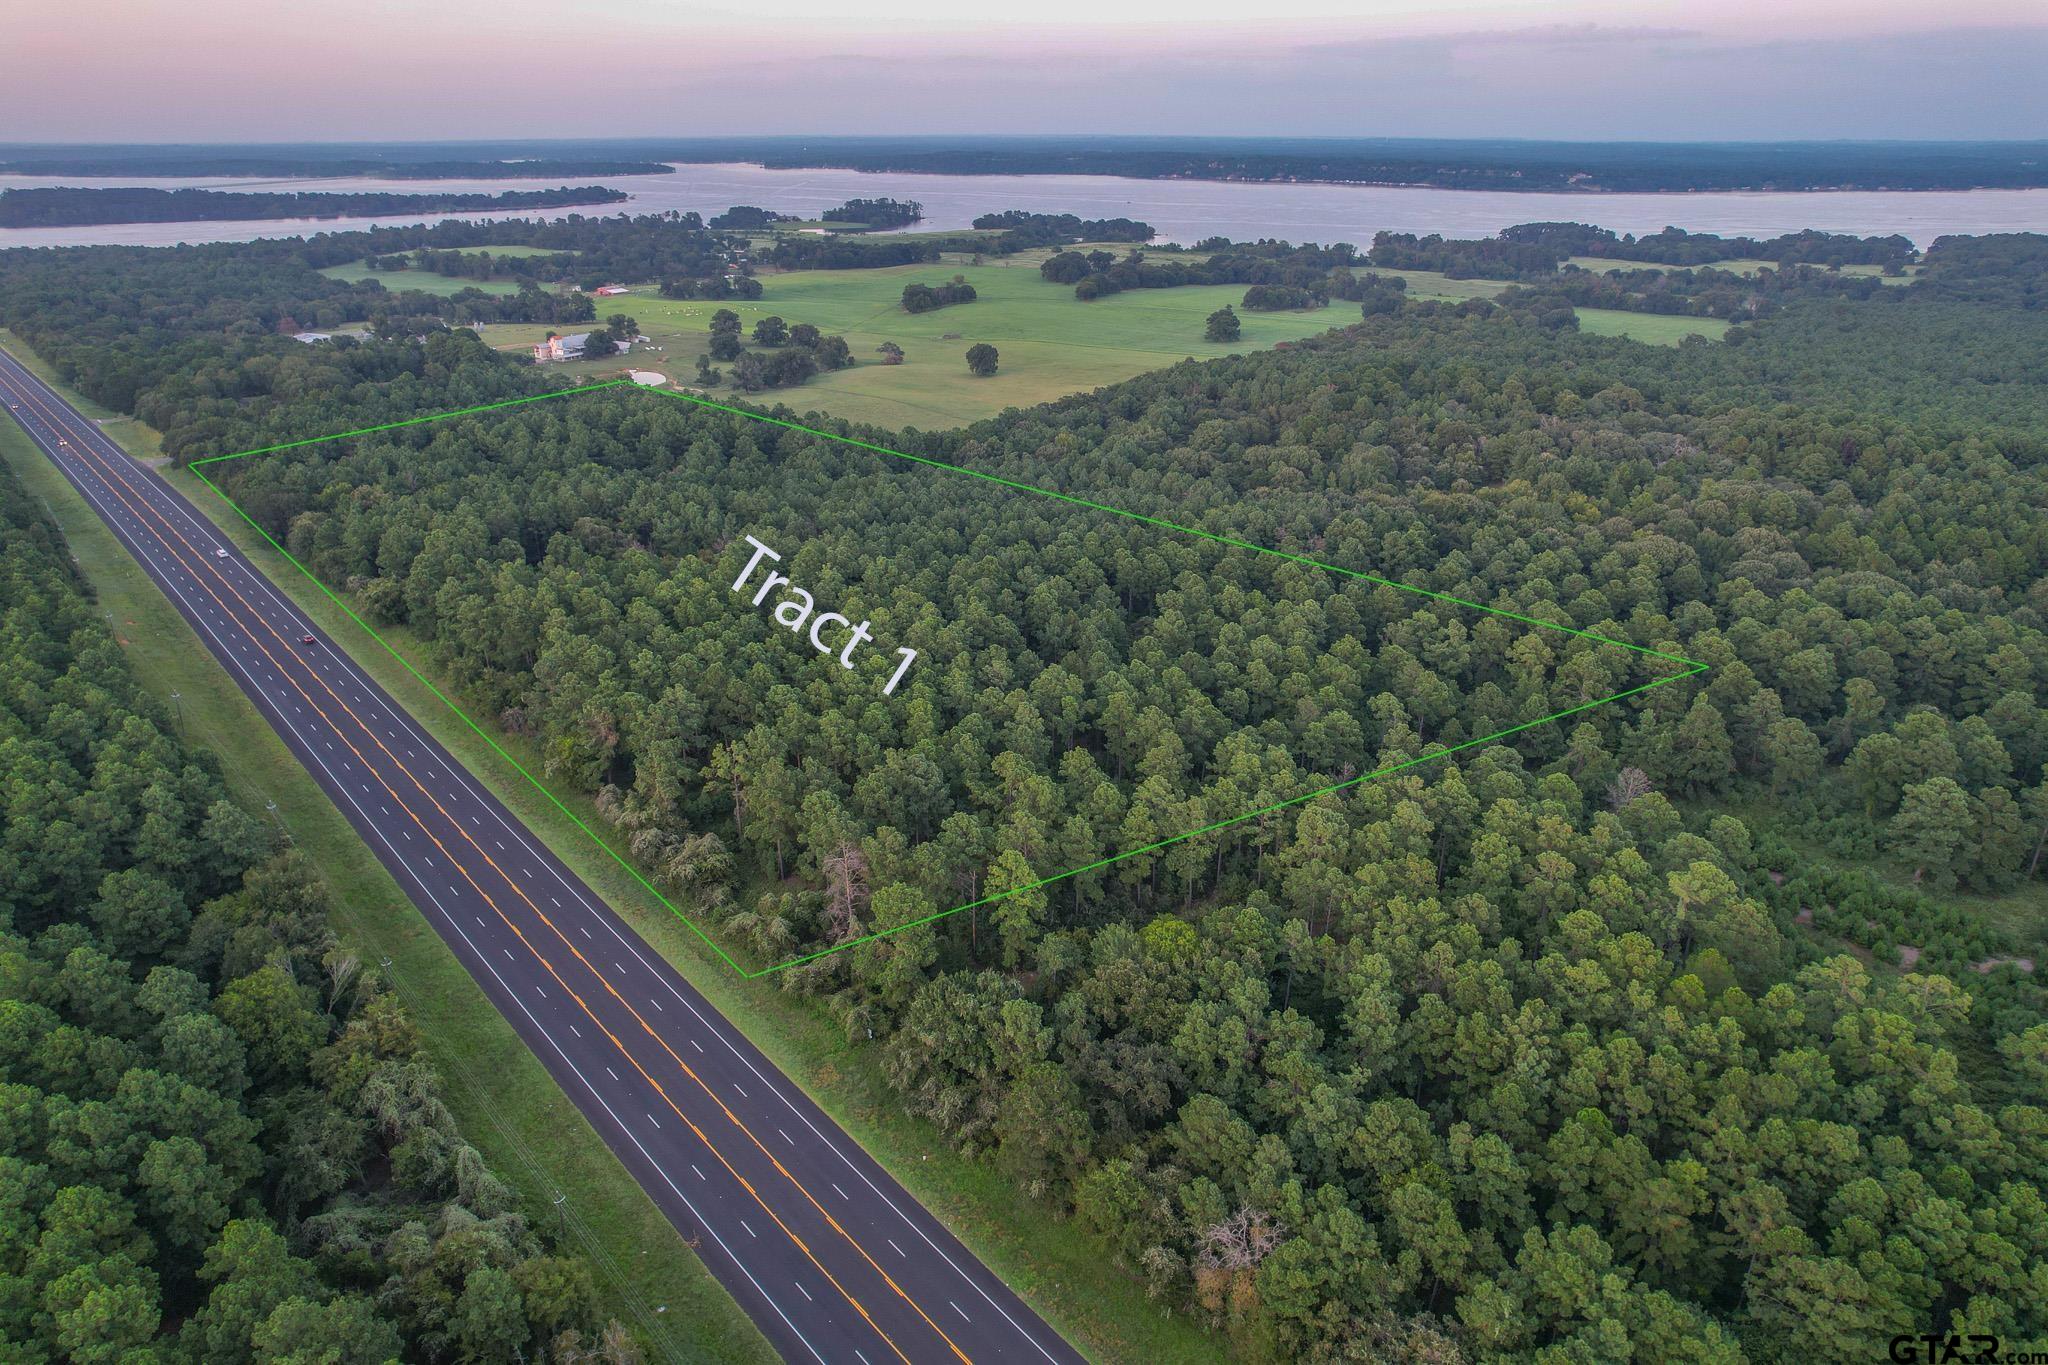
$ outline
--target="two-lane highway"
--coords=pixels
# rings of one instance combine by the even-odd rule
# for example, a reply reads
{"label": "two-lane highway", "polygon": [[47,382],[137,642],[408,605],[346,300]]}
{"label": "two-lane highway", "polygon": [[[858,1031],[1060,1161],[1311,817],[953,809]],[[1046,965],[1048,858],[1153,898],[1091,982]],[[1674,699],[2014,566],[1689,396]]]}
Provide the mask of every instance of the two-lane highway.
{"label": "two-lane highway", "polygon": [[163,479],[134,460],[10,355],[0,350],[0,386],[11,415],[90,503],[222,662],[620,1159],[787,1360],[826,1362],[1078,1362],[1081,1357],[890,1177],[340,650]]}

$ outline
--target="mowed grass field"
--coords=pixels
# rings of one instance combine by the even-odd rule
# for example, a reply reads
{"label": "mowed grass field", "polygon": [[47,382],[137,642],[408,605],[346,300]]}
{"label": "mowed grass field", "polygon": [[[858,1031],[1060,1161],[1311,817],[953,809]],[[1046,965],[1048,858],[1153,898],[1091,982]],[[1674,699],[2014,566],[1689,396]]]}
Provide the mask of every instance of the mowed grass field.
{"label": "mowed grass field", "polygon": [[410,290],[450,296],[464,289],[473,288],[489,294],[509,295],[518,292],[516,281],[470,279],[413,269],[399,271],[371,269],[364,261],[324,268],[320,273],[332,278],[350,282],[374,279],[393,292]]}
{"label": "mowed grass field", "polygon": [[[1203,335],[1208,314],[1243,299],[1243,285],[1130,291],[1089,302],[1075,299],[1072,287],[1048,283],[1037,274],[1037,257],[976,266],[966,259],[875,270],[805,271],[763,275],[764,297],[756,302],[663,300],[650,285],[625,296],[597,300],[600,319],[618,311],[634,317],[659,351],[637,348],[631,356],[557,365],[565,377],[598,378],[634,368],[655,370],[693,387],[696,357],[708,350],[710,318],[722,307],[733,308],[749,335],[757,320],[772,315],[846,337],[857,361],[851,369],[818,376],[799,388],[765,391],[752,399],[891,428],[947,428],[1117,382],[1178,362],[1263,349],[1358,320],[1357,306],[1339,301],[1321,309],[1275,313],[1239,312],[1243,334],[1236,344],[1207,342]],[[911,282],[937,283],[964,275],[980,296],[973,302],[912,316],[900,307],[901,290]],[[507,348],[531,346],[549,328],[509,324],[484,328],[486,341]],[[966,369],[965,351],[985,341],[1001,354],[997,375],[978,379]],[[891,340],[907,353],[902,365],[882,365],[876,347]]]}
{"label": "mowed grass field", "polygon": [[1725,320],[1712,318],[1662,315],[1615,310],[1580,307],[1575,309],[1581,331],[1589,335],[1623,337],[1651,344],[1676,345],[1688,337],[1699,336],[1718,341],[1732,324]]}
{"label": "mowed grass field", "polygon": [[[360,260],[343,265],[325,268],[319,273],[345,281],[375,280],[391,291],[415,290],[443,295],[451,295],[465,288],[475,288],[489,294],[512,294],[518,291],[518,282],[509,280],[489,281],[469,279],[421,270],[377,270]],[[465,249],[474,254],[489,254],[496,257],[519,258],[554,255],[576,255],[575,250],[564,252],[523,245],[491,245]]]}

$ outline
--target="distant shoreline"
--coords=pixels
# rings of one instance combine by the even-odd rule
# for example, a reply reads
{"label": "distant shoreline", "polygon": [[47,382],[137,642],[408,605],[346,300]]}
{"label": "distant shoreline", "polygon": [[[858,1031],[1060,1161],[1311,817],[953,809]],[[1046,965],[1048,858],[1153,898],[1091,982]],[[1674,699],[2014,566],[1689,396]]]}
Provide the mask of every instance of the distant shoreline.
{"label": "distant shoreline", "polygon": [[180,224],[219,221],[334,220],[369,214],[446,214],[508,212],[617,204],[630,199],[625,192],[602,186],[564,187],[548,190],[490,193],[294,192],[255,193],[194,188],[167,189],[135,186],[98,188],[0,188],[0,228],[72,227],[146,223]]}
{"label": "distant shoreline", "polygon": [[1707,195],[1860,194],[2034,193],[2048,188],[2048,177],[2039,185],[1948,184],[1932,186],[1847,185],[1726,188],[1643,189],[1574,185],[1465,186],[1416,181],[1155,174],[1083,169],[946,171],[909,167],[871,167],[829,163],[769,163],[761,159],[675,160],[664,164],[675,166],[745,165],[768,171],[837,171],[877,175],[922,175],[967,181],[1008,176],[1079,177],[1199,184],[1225,184],[1259,186],[1400,189],[1452,193],[1495,194],[1572,194],[1595,198],[1629,195],[1679,198]]}
{"label": "distant shoreline", "polygon": [[0,144],[0,171],[26,175],[338,178],[359,175],[393,179],[597,178],[613,175],[667,175],[676,165],[749,164],[769,170],[828,170],[949,176],[1081,176],[1216,183],[1573,194],[1906,193],[2048,188],[2048,141],[1601,142],[1509,139],[1064,136],[956,135],[940,137],[838,135],[536,139],[472,142],[161,145]]}

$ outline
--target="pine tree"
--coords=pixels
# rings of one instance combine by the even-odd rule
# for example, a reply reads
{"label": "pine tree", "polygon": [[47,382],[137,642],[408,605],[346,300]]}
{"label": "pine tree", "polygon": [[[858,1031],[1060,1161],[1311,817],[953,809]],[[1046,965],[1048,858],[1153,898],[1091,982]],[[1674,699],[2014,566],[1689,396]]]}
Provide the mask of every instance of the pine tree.
{"label": "pine tree", "polygon": [[1951,778],[1938,777],[1905,788],[1900,809],[1887,826],[1890,845],[1896,854],[1914,866],[1914,882],[1925,880],[1941,890],[1956,886],[1957,871],[1972,824],[1969,797]]}

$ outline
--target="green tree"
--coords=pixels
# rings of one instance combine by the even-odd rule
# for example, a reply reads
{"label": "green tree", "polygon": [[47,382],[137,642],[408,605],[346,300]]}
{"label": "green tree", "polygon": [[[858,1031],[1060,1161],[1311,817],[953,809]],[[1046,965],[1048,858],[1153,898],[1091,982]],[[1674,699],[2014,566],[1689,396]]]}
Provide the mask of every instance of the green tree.
{"label": "green tree", "polygon": [[1780,795],[1806,787],[1821,775],[1824,759],[1819,742],[1805,723],[1795,718],[1786,718],[1773,723],[1763,740],[1763,758],[1768,767],[1773,792]]}
{"label": "green tree", "polygon": [[326,1040],[327,1022],[312,1006],[305,992],[282,967],[274,964],[260,968],[224,987],[214,1003],[214,1011],[236,1034],[245,1046],[250,1066],[260,1078],[273,1079],[302,1075],[315,1049]]}
{"label": "green tree", "polygon": [[523,1299],[512,1276],[496,1267],[484,1265],[468,1271],[448,1325],[459,1359],[468,1362],[486,1362],[516,1359],[523,1353],[530,1337]]}
{"label": "green tree", "polygon": [[277,1305],[251,1333],[252,1359],[259,1365],[381,1365],[404,1357],[404,1341],[394,1324],[379,1317],[374,1303],[357,1295],[343,1295],[323,1302],[301,1297],[290,1298]]}
{"label": "green tree", "polygon": [[203,1253],[227,1221],[236,1188],[226,1173],[208,1161],[205,1149],[191,1137],[181,1134],[148,1144],[136,1174],[143,1210],[159,1230],[159,1240],[166,1246],[192,1257]]}
{"label": "green tree", "polygon": [[986,886],[988,896],[1002,896],[990,908],[989,914],[998,934],[1003,965],[1013,969],[1031,961],[1044,924],[1048,904],[1045,889],[1035,884],[1041,880],[1020,852],[1014,849],[1006,849],[999,853],[989,871]]}
{"label": "green tree", "polygon": [[1069,1070],[1053,1062],[1037,1062],[1026,1067],[1012,1080],[995,1129],[1002,1166],[1034,1197],[1063,1189],[1081,1172],[1089,1151],[1092,1134],[1081,1092]]}
{"label": "green tree", "polygon": [[250,1361],[252,1339],[259,1325],[284,1302],[313,1295],[318,1289],[310,1265],[291,1254],[282,1237],[268,1223],[255,1219],[237,1219],[228,1223],[200,1262],[199,1279],[212,1286],[204,1304],[182,1328],[179,1343],[189,1345],[195,1358],[226,1362]]}
{"label": "green tree", "polygon": [[1670,782],[1687,795],[1697,795],[1721,789],[1734,771],[1732,743],[1721,714],[1703,693],[1697,697],[1672,736],[1666,766]]}
{"label": "green tree", "polygon": [[1241,323],[1233,309],[1226,305],[1207,316],[1205,326],[1205,339],[1212,342],[1232,343],[1240,339]]}
{"label": "green tree", "polygon": [[998,362],[998,353],[996,347],[984,342],[970,347],[966,353],[967,363],[971,373],[979,377],[988,377],[996,374]]}
{"label": "green tree", "polygon": [[1958,880],[1957,873],[1973,825],[1969,797],[1956,782],[1944,776],[1905,787],[1900,808],[1887,827],[1889,847],[1914,868],[1913,881],[1925,879],[1938,889],[1952,889]]}

